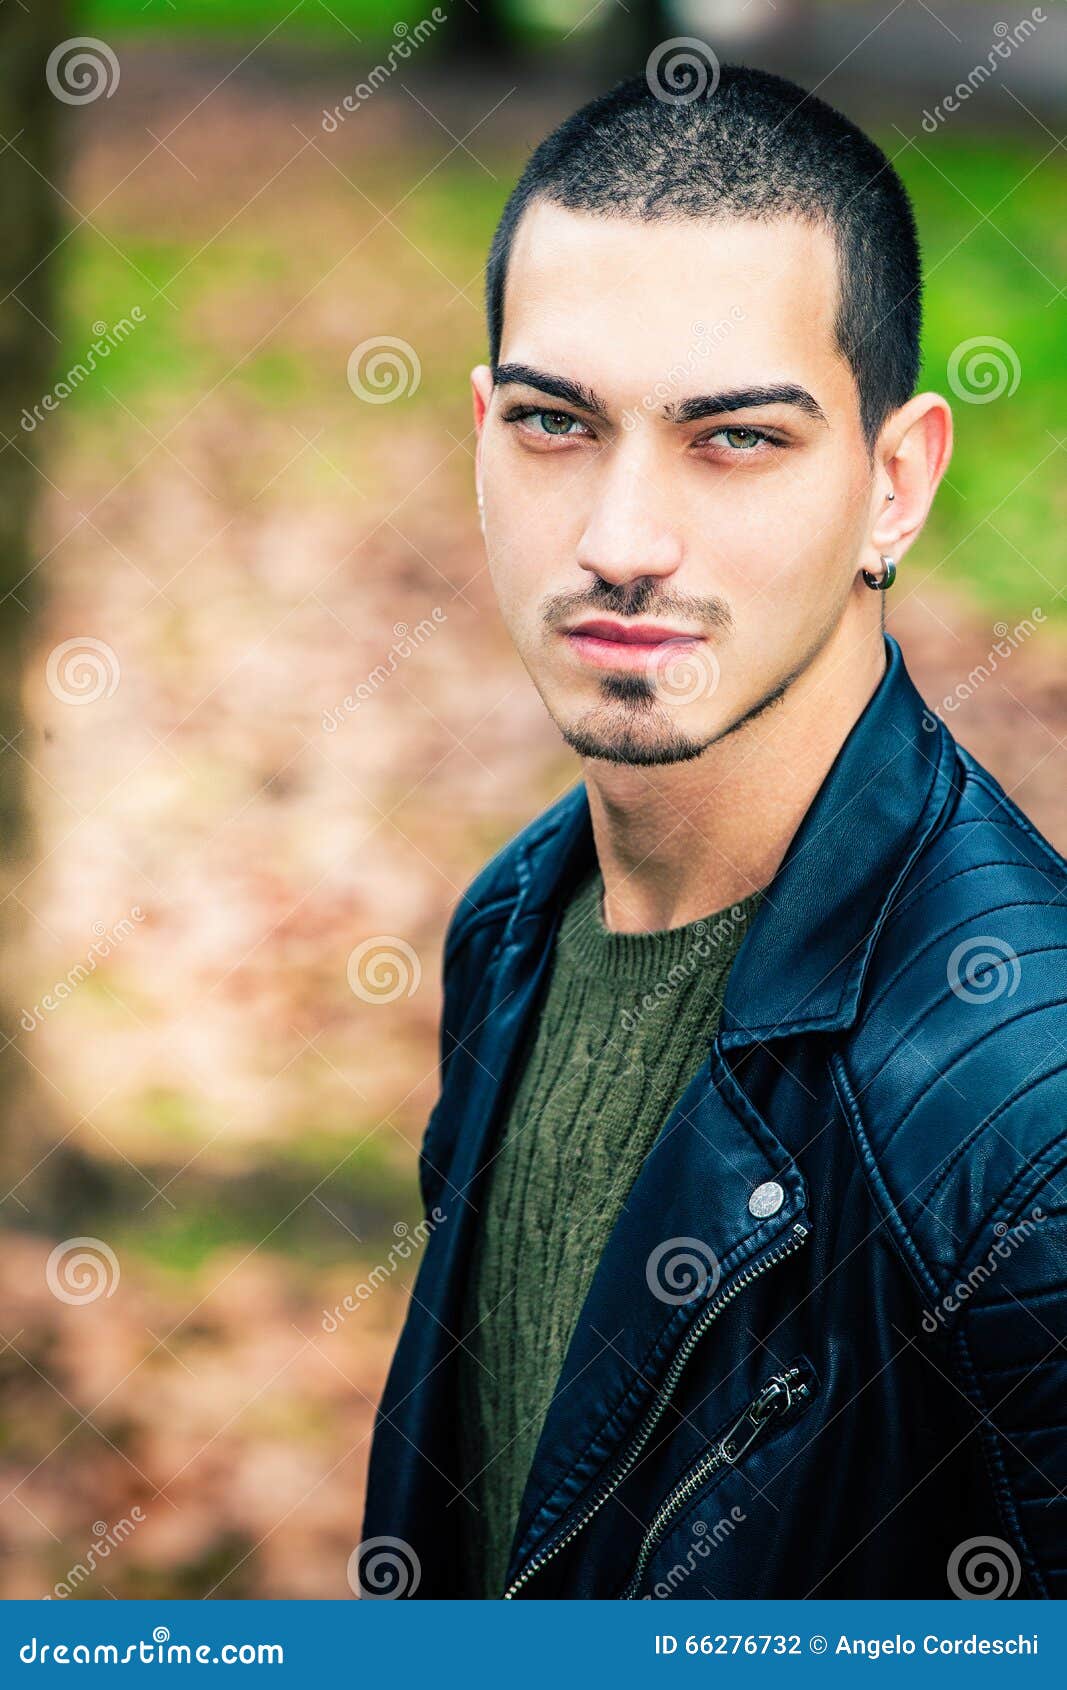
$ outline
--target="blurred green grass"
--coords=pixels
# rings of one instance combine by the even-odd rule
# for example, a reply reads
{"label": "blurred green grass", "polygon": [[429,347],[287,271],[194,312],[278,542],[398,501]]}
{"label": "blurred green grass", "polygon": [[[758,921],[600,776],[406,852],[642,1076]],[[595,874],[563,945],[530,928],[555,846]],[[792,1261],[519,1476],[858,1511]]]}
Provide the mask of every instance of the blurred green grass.
{"label": "blurred green grass", "polygon": [[[1067,362],[1062,326],[1063,299],[1057,295],[1067,256],[1067,238],[1057,208],[1062,200],[1062,178],[1053,161],[1039,163],[1045,151],[1020,142],[922,136],[922,156],[910,148],[895,159],[915,203],[926,263],[924,357],[919,386],[944,392],[955,412],[955,452],[920,542],[925,559],[944,559],[941,572],[992,612],[1026,613],[1037,604],[1062,619],[1067,611],[1064,572],[1060,539],[1067,511],[1059,413]],[[952,353],[966,341],[1005,341],[1017,360],[1018,387],[987,403],[968,401],[953,390],[948,371]],[[881,137],[892,156],[892,139]]]}
{"label": "blurred green grass", "polygon": [[407,20],[409,8],[376,0],[270,0],[177,0],[174,5],[165,0],[85,0],[81,12],[86,31],[137,33],[248,35],[253,41],[275,31],[287,36],[338,37],[373,39],[387,35],[396,21]]}

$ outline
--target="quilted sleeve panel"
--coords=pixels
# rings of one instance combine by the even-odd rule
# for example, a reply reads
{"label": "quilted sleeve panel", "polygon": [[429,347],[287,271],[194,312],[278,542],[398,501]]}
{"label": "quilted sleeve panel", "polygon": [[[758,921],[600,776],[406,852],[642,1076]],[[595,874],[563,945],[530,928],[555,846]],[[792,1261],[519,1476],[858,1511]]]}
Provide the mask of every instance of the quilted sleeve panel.
{"label": "quilted sleeve panel", "polygon": [[[963,1385],[982,1416],[982,1432],[1005,1537],[1018,1558],[1031,1589],[1017,1592],[1053,1598],[1067,1597],[1067,1164],[1016,1209],[1010,1221],[997,1222],[996,1239],[983,1259],[981,1279],[973,1268],[953,1297],[960,1310],[955,1340]],[[1001,1556],[1008,1574],[1016,1572],[1010,1556]]]}

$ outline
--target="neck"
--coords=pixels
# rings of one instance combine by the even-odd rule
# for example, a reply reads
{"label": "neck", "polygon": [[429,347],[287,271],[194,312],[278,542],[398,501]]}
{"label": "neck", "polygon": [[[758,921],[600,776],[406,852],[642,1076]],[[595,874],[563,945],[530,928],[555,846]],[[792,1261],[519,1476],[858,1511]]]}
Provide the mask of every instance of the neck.
{"label": "neck", "polygon": [[847,735],[872,697],[886,668],[882,628],[873,629],[857,649],[855,627],[839,628],[774,705],[687,762],[656,767],[613,764],[601,759],[582,759],[598,861],[604,880],[604,921],[609,928],[621,932],[650,932],[678,926],[723,909],[768,885]]}

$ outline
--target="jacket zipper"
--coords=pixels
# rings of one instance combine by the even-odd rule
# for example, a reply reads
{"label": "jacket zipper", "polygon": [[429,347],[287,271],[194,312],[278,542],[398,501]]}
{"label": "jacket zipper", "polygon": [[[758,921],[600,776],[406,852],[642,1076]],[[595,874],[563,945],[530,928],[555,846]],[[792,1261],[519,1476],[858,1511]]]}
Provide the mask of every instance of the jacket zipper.
{"label": "jacket zipper", "polygon": [[634,1569],[621,1594],[623,1599],[631,1599],[643,1574],[650,1554],[664,1535],[667,1525],[704,1485],[705,1481],[721,1468],[736,1464],[759,1440],[771,1425],[779,1422],[809,1397],[808,1385],[800,1381],[800,1368],[793,1367],[773,1375],[739,1417],[672,1490],[657,1510],[641,1544]]}
{"label": "jacket zipper", "polygon": [[580,1515],[562,1535],[536,1552],[504,1592],[504,1599],[509,1599],[578,1534],[618,1487],[635,1463],[667,1406],[694,1347],[713,1321],[740,1291],[773,1265],[802,1246],[809,1234],[809,1227],[796,1221],[789,1236],[742,1271],[728,1288],[718,1294],[697,1319],[677,1351],[645,1418],[620,1461],[608,1479],[593,1495]]}

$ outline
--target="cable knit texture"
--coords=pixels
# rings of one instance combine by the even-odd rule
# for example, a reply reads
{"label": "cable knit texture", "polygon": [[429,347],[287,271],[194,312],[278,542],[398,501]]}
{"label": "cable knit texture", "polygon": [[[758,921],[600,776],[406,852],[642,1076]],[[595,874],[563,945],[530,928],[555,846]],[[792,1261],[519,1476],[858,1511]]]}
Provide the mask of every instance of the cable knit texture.
{"label": "cable knit texture", "polygon": [[579,885],[561,918],[548,985],[509,1106],[500,1149],[488,1174],[467,1286],[460,1335],[458,1422],[466,1497],[454,1504],[464,1512],[464,1594],[476,1597],[500,1597],[526,1478],[576,1321],[603,1249],[643,1161],[672,1109],[705,1057],[719,1020],[728,971],[761,900],[761,892],[683,926],[650,933],[616,933],[603,924],[603,877],[598,867]]}

